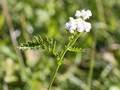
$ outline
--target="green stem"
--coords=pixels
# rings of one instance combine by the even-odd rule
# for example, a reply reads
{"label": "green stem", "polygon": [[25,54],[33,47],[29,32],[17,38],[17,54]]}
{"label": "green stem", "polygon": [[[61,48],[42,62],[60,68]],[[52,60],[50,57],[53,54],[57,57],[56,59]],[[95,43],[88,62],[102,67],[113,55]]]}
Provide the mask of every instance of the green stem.
{"label": "green stem", "polygon": [[48,90],[50,90],[51,87],[55,79],[57,73],[59,69],[60,65],[58,65],[54,73],[53,74],[52,79],[49,85]]}
{"label": "green stem", "polygon": [[73,46],[79,37],[80,37],[81,33],[76,33],[73,38],[73,40],[72,38],[64,49],[65,50],[61,51],[60,55],[60,59],[58,60],[58,64],[56,69],[54,73],[53,74],[52,78],[49,85],[48,90],[50,90],[51,87],[55,79],[57,73],[61,65],[62,65],[63,59],[68,49],[69,48]]}
{"label": "green stem", "polygon": [[90,67],[88,79],[88,85],[87,90],[91,90],[92,79],[93,75],[94,63],[95,51],[95,41],[92,49],[92,54],[90,63]]}

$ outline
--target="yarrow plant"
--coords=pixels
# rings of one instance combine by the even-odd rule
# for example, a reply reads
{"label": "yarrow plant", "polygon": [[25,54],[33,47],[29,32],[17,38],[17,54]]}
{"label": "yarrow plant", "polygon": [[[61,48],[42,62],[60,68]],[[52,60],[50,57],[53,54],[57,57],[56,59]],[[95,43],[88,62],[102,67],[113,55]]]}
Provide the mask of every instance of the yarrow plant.
{"label": "yarrow plant", "polygon": [[86,21],[85,20],[89,19],[92,15],[91,11],[89,10],[83,10],[81,11],[77,10],[75,14],[75,19],[72,17],[69,18],[69,22],[66,23],[66,28],[70,33],[74,33],[75,30],[79,32],[89,32],[91,28],[91,23],[90,23]]}
{"label": "yarrow plant", "polygon": [[89,10],[83,10],[81,11],[77,10],[75,14],[75,18],[71,17],[70,17],[68,22],[66,22],[65,27],[66,28],[68,32],[72,33],[72,35],[68,38],[70,38],[68,42],[60,52],[57,52],[56,47],[56,42],[52,40],[47,37],[46,38],[42,38],[40,35],[36,36],[35,36],[33,40],[25,43],[22,43],[19,48],[22,49],[34,49],[38,48],[37,49],[41,48],[46,50],[53,54],[56,58],[57,62],[57,66],[54,72],[49,85],[48,90],[50,90],[51,87],[55,79],[57,73],[60,67],[63,63],[64,58],[65,54],[69,51],[73,52],[77,52],[81,50],[82,49],[78,47],[74,47],[74,45],[79,37],[80,37],[83,32],[90,32],[91,27],[91,23],[87,22],[86,20],[90,18],[92,15],[91,11]]}

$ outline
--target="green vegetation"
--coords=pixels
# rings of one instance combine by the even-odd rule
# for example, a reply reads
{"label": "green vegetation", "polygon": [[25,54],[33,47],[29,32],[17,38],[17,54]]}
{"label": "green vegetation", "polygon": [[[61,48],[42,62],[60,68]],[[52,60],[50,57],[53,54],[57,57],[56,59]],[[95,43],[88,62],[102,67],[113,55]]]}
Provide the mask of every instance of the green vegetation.
{"label": "green vegetation", "polygon": [[[0,90],[47,90],[52,76],[58,63],[60,64],[63,63],[60,68],[52,85],[51,90],[120,90],[120,24],[120,0],[0,0]],[[73,48],[69,47],[68,50],[69,52],[65,53],[64,62],[58,62],[61,50],[65,48],[64,46],[73,38],[70,33],[65,30],[65,24],[68,20],[70,16],[74,16],[75,10],[81,10],[83,9],[90,9],[93,14],[89,21],[91,22],[92,26],[92,30],[86,34],[82,34],[75,44]],[[26,49],[24,50],[19,49],[19,48]]]}

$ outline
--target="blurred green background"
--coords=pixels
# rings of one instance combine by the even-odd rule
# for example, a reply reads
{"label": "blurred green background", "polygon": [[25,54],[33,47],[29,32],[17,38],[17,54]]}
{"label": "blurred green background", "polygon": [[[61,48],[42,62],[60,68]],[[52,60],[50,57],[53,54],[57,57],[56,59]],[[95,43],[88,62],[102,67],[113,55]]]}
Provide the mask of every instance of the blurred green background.
{"label": "blurred green background", "polygon": [[47,90],[48,85],[53,72],[56,66],[56,62],[55,58],[46,51],[40,50],[29,50],[21,51],[17,48],[21,42],[24,42],[32,39],[34,35],[40,34],[42,37],[47,36],[56,40],[58,44],[58,49],[61,49],[68,39],[69,34],[65,31],[65,24],[68,20],[70,16],[74,16],[75,10],[88,9],[92,10],[93,15],[90,21],[92,24],[92,28],[91,32],[86,35],[83,35],[78,41],[77,46],[83,48],[83,52],[73,53],[70,52],[66,54],[64,62],[58,73],[55,81],[51,90],[85,90],[86,86],[88,86],[87,82],[88,82],[90,66],[92,65],[93,69],[93,73],[91,85],[91,90],[120,90],[120,0],[0,0],[0,90]]}

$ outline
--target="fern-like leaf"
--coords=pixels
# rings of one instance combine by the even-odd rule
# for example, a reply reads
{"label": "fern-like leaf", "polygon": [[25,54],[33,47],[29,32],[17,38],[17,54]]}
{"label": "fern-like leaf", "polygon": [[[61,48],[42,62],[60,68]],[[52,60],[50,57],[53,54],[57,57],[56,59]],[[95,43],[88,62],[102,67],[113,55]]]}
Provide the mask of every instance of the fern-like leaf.
{"label": "fern-like leaf", "polygon": [[24,49],[22,50],[27,49],[44,49],[48,51],[54,55],[56,56],[57,55],[56,48],[56,43],[53,39],[49,39],[47,36],[44,38],[42,38],[39,34],[38,36],[34,36],[33,40],[23,43],[20,44],[19,49]]}

